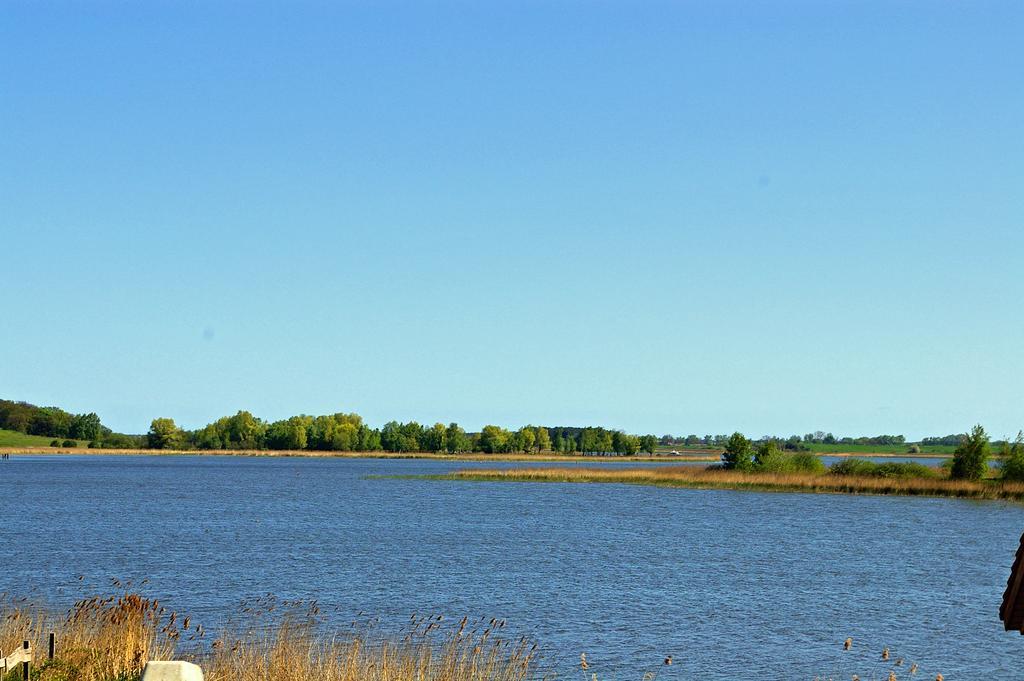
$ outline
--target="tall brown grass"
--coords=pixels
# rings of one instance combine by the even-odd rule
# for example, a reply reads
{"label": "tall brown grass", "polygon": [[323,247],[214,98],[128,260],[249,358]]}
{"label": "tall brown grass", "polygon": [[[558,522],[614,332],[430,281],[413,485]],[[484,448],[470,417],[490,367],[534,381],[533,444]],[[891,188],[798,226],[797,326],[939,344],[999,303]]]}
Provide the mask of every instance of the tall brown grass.
{"label": "tall brown grass", "polygon": [[[179,632],[173,617],[154,600],[146,599],[136,594],[126,594],[120,597],[94,598],[78,601],[65,615],[57,615],[47,609],[20,601],[7,601],[0,603],[0,652],[6,656],[26,640],[30,641],[35,659],[33,679],[60,681],[105,681],[137,677],[148,659],[168,659],[173,652]],[[45,663],[49,632],[57,635],[59,655],[52,663]]]}
{"label": "tall brown grass", "polygon": [[292,681],[522,681],[530,676],[536,648],[524,639],[508,640],[495,635],[500,623],[494,621],[481,632],[467,631],[465,619],[457,629],[437,637],[431,635],[441,631],[439,618],[425,618],[416,623],[412,632],[401,639],[376,638],[358,634],[339,638],[318,636],[311,622],[288,618],[263,634],[220,638],[204,666],[210,681],[262,681],[269,678]]}
{"label": "tall brown grass", "polygon": [[466,480],[579,483],[619,483],[693,488],[744,489],[763,491],[931,496],[1020,501],[1024,499],[1024,483],[952,480],[945,478],[884,478],[826,474],[745,472],[684,466],[668,466],[659,468],[615,469],[550,467],[519,469],[470,469],[432,477]]}
{"label": "tall brown grass", "polygon": [[[232,632],[213,637],[187,618],[137,594],[82,600],[63,616],[19,601],[0,601],[0,652],[9,653],[30,639],[36,657],[32,681],[137,681],[147,660],[184,659],[199,663],[209,681],[504,681],[524,681],[531,675],[537,647],[523,638],[511,640],[499,635],[505,622],[496,620],[469,627],[467,619],[447,628],[440,617],[413,617],[408,631],[400,637],[355,632],[334,636],[322,634],[313,608],[302,613],[294,607],[281,616],[269,617],[266,610],[249,609],[250,616]],[[57,636],[57,655],[52,663],[45,660],[47,637],[52,630]],[[20,677],[20,671],[14,670],[6,681]]]}

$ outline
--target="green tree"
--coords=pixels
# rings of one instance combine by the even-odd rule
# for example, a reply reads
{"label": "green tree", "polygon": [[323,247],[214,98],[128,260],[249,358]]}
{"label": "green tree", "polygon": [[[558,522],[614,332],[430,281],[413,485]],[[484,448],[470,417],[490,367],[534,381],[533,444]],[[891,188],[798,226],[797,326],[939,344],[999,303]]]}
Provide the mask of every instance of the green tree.
{"label": "green tree", "polygon": [[529,452],[534,446],[536,436],[534,428],[531,426],[525,426],[516,433],[516,443],[518,451]]}
{"label": "green tree", "polygon": [[451,422],[446,430],[446,448],[449,453],[453,454],[468,451],[471,445],[465,431],[456,422]]}
{"label": "green tree", "polygon": [[441,423],[435,423],[432,427],[424,432],[423,437],[424,450],[430,452],[441,452],[446,450],[447,446],[447,428]]}
{"label": "green tree", "polygon": [[293,417],[283,421],[279,421],[268,426],[266,434],[266,444],[270,449],[279,450],[299,450],[306,449],[308,440],[307,427],[303,417]]}
{"label": "green tree", "polygon": [[734,469],[743,471],[750,470],[753,466],[752,446],[749,440],[745,436],[738,432],[734,432],[729,438],[726,444],[722,457],[722,464],[725,469]]}
{"label": "green tree", "polygon": [[350,422],[336,422],[331,434],[330,441],[330,449],[334,451],[352,451],[356,449],[358,445],[358,427],[354,424]]}
{"label": "green tree", "polygon": [[380,431],[376,429],[371,429],[364,424],[359,427],[358,434],[358,445],[359,451],[377,451],[381,449]]}
{"label": "green tree", "polygon": [[761,443],[758,447],[754,456],[755,463],[758,467],[767,468],[776,462],[780,455],[779,447],[776,440],[769,438]]}
{"label": "green tree", "polygon": [[173,419],[167,418],[157,418],[152,421],[150,429],[147,435],[147,444],[149,448],[156,449],[173,449],[181,446],[182,432],[176,425]]}
{"label": "green tree", "polygon": [[981,425],[975,425],[969,434],[964,435],[953,456],[953,461],[950,475],[952,479],[980,480],[987,472],[990,449],[989,437]]}
{"label": "green tree", "polygon": [[546,428],[541,426],[535,429],[535,440],[534,445],[538,453],[544,451],[550,450],[552,447],[552,443],[549,432]]}
{"label": "green tree", "polygon": [[1024,431],[1020,431],[1013,443],[1004,442],[1000,453],[1003,458],[1003,462],[1001,468],[1001,475],[1004,480],[1017,482],[1024,481]]}
{"label": "green tree", "polygon": [[627,436],[623,431],[617,430],[612,432],[612,448],[614,452],[621,454],[625,454],[627,449],[626,440]]}
{"label": "green tree", "polygon": [[381,445],[384,450],[394,452],[409,452],[418,450],[421,446],[421,441],[423,429],[416,421],[404,424],[392,421],[384,425],[380,435]]}
{"label": "green tree", "polygon": [[73,439],[88,440],[98,439],[102,433],[102,425],[100,419],[97,414],[93,413],[75,415],[72,419],[69,434]]}
{"label": "green tree", "polygon": [[650,455],[653,455],[658,445],[658,439],[653,435],[648,434],[639,438],[639,445],[640,449]]}
{"label": "green tree", "polygon": [[481,450],[487,453],[498,453],[506,451],[510,434],[507,430],[495,425],[485,425],[480,434],[479,446]]}
{"label": "green tree", "polygon": [[265,423],[247,411],[240,411],[235,415],[222,420],[226,436],[225,445],[237,449],[253,450],[262,448],[264,444],[264,437],[266,430]]}

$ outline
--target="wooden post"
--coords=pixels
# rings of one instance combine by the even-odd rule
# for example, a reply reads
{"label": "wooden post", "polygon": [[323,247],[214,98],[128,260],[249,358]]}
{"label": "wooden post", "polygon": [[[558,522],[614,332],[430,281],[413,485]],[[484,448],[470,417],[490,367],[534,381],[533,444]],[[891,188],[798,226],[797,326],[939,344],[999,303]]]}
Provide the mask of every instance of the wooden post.
{"label": "wooden post", "polygon": [[[30,663],[26,656],[26,658],[23,662],[23,670],[22,681],[30,681]],[[23,648],[25,651],[27,656],[29,649],[31,643],[27,640],[23,640]]]}
{"label": "wooden post", "polygon": [[55,655],[55,633],[50,631],[48,639],[48,659],[52,661]]}

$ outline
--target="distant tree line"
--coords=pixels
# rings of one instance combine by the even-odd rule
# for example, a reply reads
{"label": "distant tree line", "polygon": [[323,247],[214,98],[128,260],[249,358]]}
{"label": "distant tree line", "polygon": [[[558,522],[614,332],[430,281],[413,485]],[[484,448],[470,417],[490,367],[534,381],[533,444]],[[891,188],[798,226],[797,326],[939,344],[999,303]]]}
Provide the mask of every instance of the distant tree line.
{"label": "distant tree line", "polygon": [[102,426],[100,419],[95,413],[73,414],[56,407],[40,407],[24,402],[0,400],[0,428],[19,432],[24,434],[89,441],[97,439],[111,431]]}
{"label": "distant tree line", "polygon": [[[467,432],[456,423],[427,425],[390,421],[380,428],[370,428],[358,414],[347,413],[319,416],[300,415],[268,423],[243,410],[195,430],[180,429],[171,418],[154,419],[147,435],[118,434],[102,424],[96,413],[74,414],[57,407],[41,407],[22,401],[0,400],[0,428],[52,438],[66,444],[68,440],[88,441],[90,447],[115,448],[194,449],[208,450],[225,449],[340,451],[437,452],[457,453],[470,452],[497,453],[538,452],[634,455],[642,452],[652,454],[660,447],[700,447],[727,449],[737,435],[635,435],[601,427],[550,427],[527,425],[514,431],[488,424],[479,432]],[[819,431],[785,438],[768,435],[748,442],[760,448],[772,442],[773,451],[807,452],[812,444],[867,445],[907,445],[904,435],[886,435],[836,438],[832,433]],[[977,433],[922,438],[920,445],[966,446]],[[986,434],[984,442],[1001,447],[999,452],[1004,458],[1024,449],[1022,442],[990,441]]]}
{"label": "distant tree line", "polygon": [[964,437],[964,434],[951,434],[951,435],[931,437],[926,437],[921,440],[921,445],[935,445],[958,446]]}
{"label": "distant tree line", "polygon": [[[838,445],[856,445],[899,446],[910,444],[904,435],[885,435],[850,437],[836,437],[832,432],[819,431],[786,437],[774,435],[765,435],[753,442],[775,441],[782,449],[805,451],[813,444]],[[661,447],[705,447],[724,448],[731,436],[726,434],[700,436],[693,434],[685,436],[680,435],[664,434],[657,440]],[[919,444],[924,445],[958,445],[964,436],[963,434],[936,437],[924,437]]]}
{"label": "distant tree line", "polygon": [[358,414],[344,413],[322,416],[302,415],[267,423],[244,410],[232,416],[222,418],[202,428],[192,431],[181,429],[169,418],[154,419],[146,438],[146,446],[155,449],[227,449],[345,451],[427,452],[452,454],[465,452],[502,453],[548,452],[635,455],[642,451],[653,454],[658,446],[654,435],[634,435],[598,427],[575,428],[526,425],[516,430],[509,430],[496,425],[485,425],[480,432],[468,432],[456,423],[425,425],[414,422],[391,421],[378,429],[367,426]]}

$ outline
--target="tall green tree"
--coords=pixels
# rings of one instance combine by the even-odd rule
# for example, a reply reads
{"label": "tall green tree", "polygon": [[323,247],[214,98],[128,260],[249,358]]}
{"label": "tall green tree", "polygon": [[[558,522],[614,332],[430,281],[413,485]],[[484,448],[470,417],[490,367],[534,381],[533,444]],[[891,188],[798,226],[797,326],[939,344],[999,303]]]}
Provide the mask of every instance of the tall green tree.
{"label": "tall green tree", "polygon": [[75,415],[72,419],[69,432],[69,436],[75,439],[86,440],[94,440],[99,438],[102,433],[102,425],[100,419],[97,414],[93,413]]}
{"label": "tall green tree", "polygon": [[447,429],[443,423],[435,423],[431,428],[426,430],[423,435],[423,450],[430,452],[441,452],[446,450],[447,446]]}
{"label": "tall green tree", "polygon": [[722,464],[724,468],[744,471],[749,470],[753,467],[753,456],[751,443],[745,436],[738,432],[734,432],[729,438],[726,444],[722,457]]}
{"label": "tall green tree", "polygon": [[531,426],[523,426],[516,434],[516,450],[524,452],[529,452],[534,446],[536,436],[534,428]]}
{"label": "tall green tree", "polygon": [[364,424],[359,427],[358,434],[359,451],[377,451],[381,449],[380,431],[376,429],[371,429]]}
{"label": "tall green tree", "polygon": [[564,452],[564,440],[562,435],[560,431],[556,431],[552,439],[552,443],[551,445],[552,451],[559,452]]}
{"label": "tall green tree", "polygon": [[552,443],[549,431],[544,427],[540,426],[535,429],[535,436],[534,447],[538,453],[552,449]]}
{"label": "tall green tree", "polygon": [[487,453],[496,453],[505,452],[509,442],[510,434],[507,430],[495,425],[485,425],[480,433],[479,446],[481,450]]}
{"label": "tall green tree", "polygon": [[981,425],[975,425],[969,433],[963,436],[960,444],[954,452],[950,476],[954,479],[979,480],[987,473],[990,453],[990,446],[989,437]]}
{"label": "tall green tree", "polygon": [[380,435],[381,445],[384,450],[394,452],[407,452],[416,451],[421,448],[421,441],[423,434],[423,428],[416,422],[410,422],[406,424],[402,424],[396,421],[392,421],[384,425]]}
{"label": "tall green tree", "polygon": [[759,466],[764,466],[779,456],[779,449],[777,441],[773,439],[767,439],[758,446],[755,455],[755,463]]}
{"label": "tall green tree", "polygon": [[653,455],[659,442],[655,435],[649,434],[639,438],[639,443],[640,449],[650,455]]}
{"label": "tall green tree", "polygon": [[1024,481],[1024,431],[1020,431],[1013,442],[1004,442],[1000,453],[1003,458],[1003,462],[1001,468],[1001,476],[1004,480],[1017,482]]}
{"label": "tall green tree", "polygon": [[306,449],[308,442],[308,428],[311,424],[312,418],[301,416],[296,416],[283,421],[276,422],[268,426],[265,438],[268,448],[276,450],[301,450]]}
{"label": "tall green tree", "polygon": [[472,447],[464,430],[457,423],[453,422],[448,425],[446,432],[446,448],[449,453],[453,454],[468,451]]}
{"label": "tall green tree", "polygon": [[173,449],[181,446],[182,438],[182,430],[178,428],[173,419],[167,418],[158,418],[151,421],[151,426],[147,435],[147,444],[149,448],[156,449]]}

